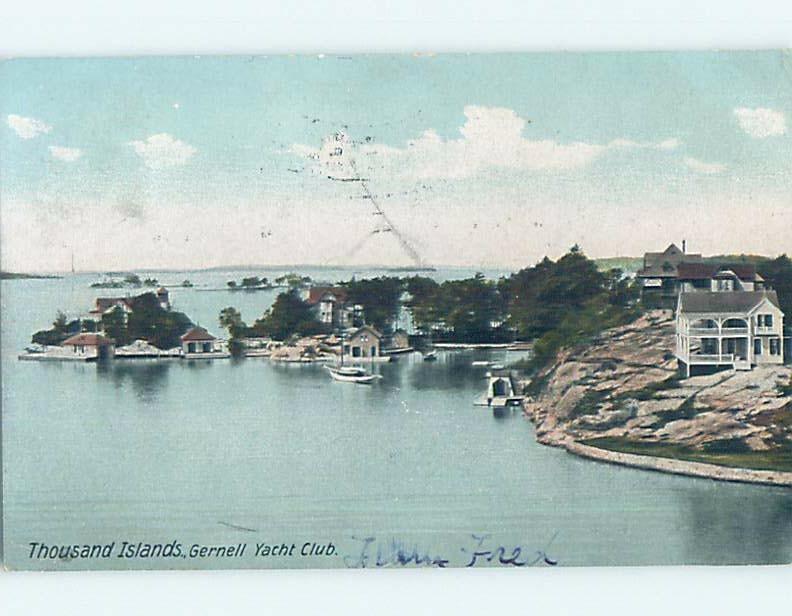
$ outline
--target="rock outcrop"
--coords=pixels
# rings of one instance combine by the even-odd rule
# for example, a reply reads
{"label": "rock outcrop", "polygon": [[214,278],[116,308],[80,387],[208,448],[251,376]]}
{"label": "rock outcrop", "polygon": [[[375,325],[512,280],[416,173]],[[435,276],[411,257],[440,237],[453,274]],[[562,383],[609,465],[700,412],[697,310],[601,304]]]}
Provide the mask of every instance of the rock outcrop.
{"label": "rock outcrop", "polygon": [[537,439],[546,445],[566,446],[604,439],[643,444],[668,444],[690,451],[713,452],[767,452],[787,450],[792,446],[792,397],[782,389],[791,382],[792,369],[786,366],[764,367],[742,372],[731,370],[684,379],[679,376],[673,351],[675,343],[674,323],[669,312],[655,311],[646,314],[631,324],[606,331],[589,345],[562,351],[553,364],[540,372],[528,387],[533,393],[524,404],[525,413],[536,425]]}

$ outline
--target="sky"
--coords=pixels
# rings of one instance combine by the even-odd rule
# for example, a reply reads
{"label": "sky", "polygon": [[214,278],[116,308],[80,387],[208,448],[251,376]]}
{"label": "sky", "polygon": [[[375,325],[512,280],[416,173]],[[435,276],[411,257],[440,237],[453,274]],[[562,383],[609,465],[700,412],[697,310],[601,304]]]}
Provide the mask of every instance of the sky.
{"label": "sky", "polygon": [[216,267],[226,265],[455,265],[471,267],[525,267],[546,256],[557,258],[576,243],[591,257],[636,256],[687,240],[688,250],[707,254],[758,253],[773,256],[792,251],[792,60],[788,51],[742,52],[554,53],[550,54],[162,57],[99,59],[17,59],[0,62],[0,264],[7,271],[65,271],[72,266],[84,271]]}

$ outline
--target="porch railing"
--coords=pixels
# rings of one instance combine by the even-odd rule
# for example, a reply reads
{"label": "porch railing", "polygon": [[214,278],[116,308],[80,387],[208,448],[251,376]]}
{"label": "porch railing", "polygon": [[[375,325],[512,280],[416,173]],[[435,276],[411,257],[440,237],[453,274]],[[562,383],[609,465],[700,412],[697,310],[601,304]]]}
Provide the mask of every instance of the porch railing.
{"label": "porch railing", "polygon": [[697,353],[688,355],[690,364],[733,364],[735,360],[734,354],[704,354]]}
{"label": "porch railing", "polygon": [[700,328],[692,327],[688,329],[688,336],[705,337],[740,336],[747,336],[749,333],[748,327],[726,328],[719,330],[716,328]]}

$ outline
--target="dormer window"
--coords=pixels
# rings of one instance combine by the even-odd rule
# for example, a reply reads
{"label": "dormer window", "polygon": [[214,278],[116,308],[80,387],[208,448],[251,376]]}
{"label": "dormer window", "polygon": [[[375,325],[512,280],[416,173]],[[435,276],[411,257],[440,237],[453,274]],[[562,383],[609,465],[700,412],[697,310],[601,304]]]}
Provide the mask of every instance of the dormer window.
{"label": "dormer window", "polygon": [[758,327],[763,328],[773,328],[773,314],[761,314],[757,316],[758,322]]}

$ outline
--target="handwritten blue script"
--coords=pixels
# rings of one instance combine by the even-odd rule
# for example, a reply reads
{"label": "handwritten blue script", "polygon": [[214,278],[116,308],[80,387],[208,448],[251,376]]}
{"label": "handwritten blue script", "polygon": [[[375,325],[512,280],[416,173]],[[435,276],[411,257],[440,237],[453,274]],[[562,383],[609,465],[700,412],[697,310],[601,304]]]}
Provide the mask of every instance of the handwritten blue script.
{"label": "handwritten blue script", "polygon": [[469,567],[492,565],[520,567],[535,566],[554,566],[558,564],[558,559],[550,557],[547,552],[556,535],[552,537],[544,549],[536,549],[521,545],[504,546],[492,541],[490,535],[472,533],[470,543],[446,555],[435,553],[431,550],[393,538],[388,541],[378,541],[376,537],[352,537],[358,544],[358,551],[351,555],[344,556],[344,563],[350,568],[414,566],[446,568],[450,566]]}

